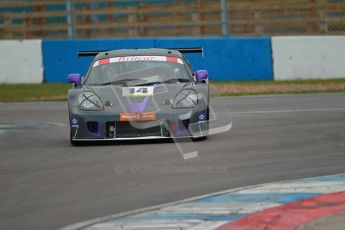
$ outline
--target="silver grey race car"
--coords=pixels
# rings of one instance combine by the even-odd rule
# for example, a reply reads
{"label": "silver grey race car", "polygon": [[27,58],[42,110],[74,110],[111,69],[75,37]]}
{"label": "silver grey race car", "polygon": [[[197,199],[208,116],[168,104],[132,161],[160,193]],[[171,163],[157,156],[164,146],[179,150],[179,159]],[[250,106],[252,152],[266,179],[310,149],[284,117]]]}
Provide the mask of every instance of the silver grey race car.
{"label": "silver grey race car", "polygon": [[74,87],[68,91],[68,102],[70,126],[70,142],[74,145],[89,141],[101,141],[170,138],[183,138],[204,139],[208,136],[209,102],[208,71],[204,70],[193,71],[189,63],[181,53],[202,53],[202,48],[190,48],[188,49],[147,49],[79,52],[78,56],[95,56],[84,78],[79,74],[68,74],[68,80]]}

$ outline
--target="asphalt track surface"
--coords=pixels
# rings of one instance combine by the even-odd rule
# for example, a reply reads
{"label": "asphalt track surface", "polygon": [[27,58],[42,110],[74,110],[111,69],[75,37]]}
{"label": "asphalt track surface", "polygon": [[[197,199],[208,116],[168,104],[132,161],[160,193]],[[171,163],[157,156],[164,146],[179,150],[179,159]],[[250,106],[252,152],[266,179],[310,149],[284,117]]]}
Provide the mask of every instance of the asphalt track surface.
{"label": "asphalt track surface", "polygon": [[171,142],[146,141],[137,143],[127,142],[108,145],[96,145],[77,147],[71,147],[68,139],[67,102],[52,102],[0,104],[0,229],[54,229],[78,222],[98,217],[179,200],[205,194],[233,188],[269,182],[341,173],[345,172],[345,93],[322,94],[284,95],[230,97],[217,98],[211,102],[216,105],[221,99],[230,114],[220,110],[219,115],[231,117],[233,128],[228,132],[211,136],[207,141],[195,142],[199,157],[187,160],[183,159],[175,143]]}

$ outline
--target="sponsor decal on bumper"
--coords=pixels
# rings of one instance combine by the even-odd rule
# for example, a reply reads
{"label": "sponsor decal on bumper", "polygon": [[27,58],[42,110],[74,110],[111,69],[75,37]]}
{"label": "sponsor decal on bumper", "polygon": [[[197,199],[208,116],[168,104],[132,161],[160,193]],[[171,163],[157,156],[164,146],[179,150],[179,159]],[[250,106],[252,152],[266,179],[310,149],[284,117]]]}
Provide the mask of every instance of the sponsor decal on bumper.
{"label": "sponsor decal on bumper", "polygon": [[144,112],[142,113],[120,113],[120,121],[152,121],[156,120],[156,113],[154,112]]}

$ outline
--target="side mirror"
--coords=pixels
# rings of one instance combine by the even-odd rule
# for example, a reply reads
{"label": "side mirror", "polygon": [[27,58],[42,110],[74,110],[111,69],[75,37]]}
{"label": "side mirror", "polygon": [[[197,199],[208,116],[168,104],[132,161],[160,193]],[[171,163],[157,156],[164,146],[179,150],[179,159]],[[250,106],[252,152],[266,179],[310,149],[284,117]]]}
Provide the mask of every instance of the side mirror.
{"label": "side mirror", "polygon": [[208,78],[208,71],[206,70],[198,70],[195,72],[196,82],[202,82],[207,80]]}
{"label": "side mirror", "polygon": [[73,83],[77,85],[81,85],[81,83],[82,79],[80,74],[76,73],[72,73],[68,75],[68,79],[69,83]]}

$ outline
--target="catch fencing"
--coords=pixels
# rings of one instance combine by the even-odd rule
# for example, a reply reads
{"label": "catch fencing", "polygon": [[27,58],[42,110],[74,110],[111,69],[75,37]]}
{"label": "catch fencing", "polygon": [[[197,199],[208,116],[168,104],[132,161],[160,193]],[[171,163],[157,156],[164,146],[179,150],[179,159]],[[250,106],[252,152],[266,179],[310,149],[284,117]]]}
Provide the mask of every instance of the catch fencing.
{"label": "catch fencing", "polygon": [[30,39],[34,38],[51,39],[82,38],[170,37],[218,37],[223,36],[228,37],[245,36],[266,37],[280,35],[333,35],[345,34],[345,0],[210,0],[102,0],[98,1],[88,0],[43,1],[39,0],[33,1],[23,0],[19,1],[0,1],[0,39]]}

